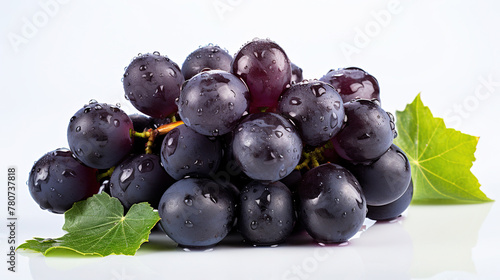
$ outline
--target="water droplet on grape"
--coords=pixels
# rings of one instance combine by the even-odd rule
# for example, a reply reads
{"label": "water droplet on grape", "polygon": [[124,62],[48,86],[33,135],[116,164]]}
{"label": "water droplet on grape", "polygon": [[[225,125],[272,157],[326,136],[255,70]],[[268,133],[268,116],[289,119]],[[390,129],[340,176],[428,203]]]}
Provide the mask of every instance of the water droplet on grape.
{"label": "water droplet on grape", "polygon": [[171,68],[169,68],[168,67],[167,72],[171,77],[176,77],[177,75],[175,71]]}
{"label": "water droplet on grape", "polygon": [[296,97],[293,97],[291,98],[289,103],[292,105],[298,105],[302,104],[302,102],[300,98]]}
{"label": "water droplet on grape", "polygon": [[189,228],[192,228],[193,227],[193,223],[189,220],[186,220],[185,222],[185,226]]}
{"label": "water droplet on grape", "polygon": [[257,229],[258,225],[258,222],[256,221],[252,221],[250,225],[250,228],[253,230]]}
{"label": "water droplet on grape", "polygon": [[154,164],[152,160],[150,159],[145,159],[137,167],[140,172],[143,173],[151,172],[154,168]]}
{"label": "water droplet on grape", "polygon": [[371,136],[367,133],[365,133],[357,137],[358,140],[365,140],[370,138]]}
{"label": "water droplet on grape", "polygon": [[340,101],[335,101],[334,104],[333,103],[335,109],[338,110],[340,109],[341,103]]}
{"label": "water droplet on grape", "polygon": [[185,205],[190,206],[194,205],[193,204],[193,201],[190,195],[189,195],[185,197],[184,201]]}
{"label": "water droplet on grape", "polygon": [[62,173],[63,176],[66,177],[76,177],[76,172],[70,169],[65,169]]}

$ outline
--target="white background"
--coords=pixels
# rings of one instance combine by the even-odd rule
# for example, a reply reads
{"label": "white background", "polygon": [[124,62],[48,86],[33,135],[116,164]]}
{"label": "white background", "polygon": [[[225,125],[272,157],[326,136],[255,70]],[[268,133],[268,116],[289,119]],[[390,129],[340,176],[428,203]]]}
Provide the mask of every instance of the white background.
{"label": "white background", "polygon": [[[124,97],[121,81],[124,68],[137,53],[159,51],[181,65],[189,53],[202,45],[217,44],[234,54],[246,42],[256,37],[272,39],[284,48],[291,60],[303,69],[305,78],[319,78],[332,68],[355,66],[363,68],[378,79],[381,89],[382,107],[391,113],[403,109],[420,91],[424,103],[450,126],[480,138],[473,171],[482,185],[482,189],[490,198],[499,199],[497,158],[499,154],[498,106],[500,97],[500,22],[498,1],[257,1],[244,0],[129,1],[26,0],[1,2],[0,21],[0,112],[3,132],[1,150],[2,166],[0,183],[6,185],[7,166],[15,166],[18,170],[17,209],[18,223],[16,238],[19,243],[34,236],[57,237],[62,235],[63,216],[42,211],[32,200],[25,184],[32,164],[45,153],[67,145],[66,130],[70,117],[91,99],[114,104],[119,102],[127,113],[136,112]],[[176,278],[311,279],[333,278],[340,279],[496,279],[500,276],[500,240],[498,236],[500,213],[497,203],[451,206],[411,206],[402,219],[386,224],[367,223],[368,229],[346,247],[324,248],[311,244],[273,248],[244,248],[228,244],[218,247],[213,252],[195,253],[180,252],[160,235],[134,257],[79,258],[43,257],[38,254],[18,253],[16,273],[7,273],[6,187],[0,190],[0,274],[10,279],[140,279],[147,277]]]}

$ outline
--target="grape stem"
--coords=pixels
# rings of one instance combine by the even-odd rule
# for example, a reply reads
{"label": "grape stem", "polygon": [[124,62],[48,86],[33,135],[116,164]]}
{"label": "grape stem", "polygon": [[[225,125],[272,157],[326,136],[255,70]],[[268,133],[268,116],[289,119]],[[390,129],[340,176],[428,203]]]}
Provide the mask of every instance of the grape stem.
{"label": "grape stem", "polygon": [[97,175],[97,178],[98,182],[101,182],[104,178],[111,177],[112,174],[115,168],[114,166],[104,172],[101,173]]}
{"label": "grape stem", "polygon": [[145,146],[146,146],[145,151],[146,154],[150,154],[152,153],[152,149],[155,140],[158,135],[162,135],[166,134],[176,127],[185,123],[182,121],[175,121],[175,117],[173,117],[174,122],[162,125],[155,129],[150,128],[142,132],[138,132],[131,130],[130,134],[133,137],[145,138],[148,139],[148,140]]}
{"label": "grape stem", "polygon": [[323,152],[324,152],[328,145],[323,146],[315,148],[313,151],[308,152],[304,151],[302,152],[303,160],[302,162],[295,167],[295,169],[300,170],[304,168],[308,168],[306,169],[309,170],[316,167],[320,165],[320,161],[324,160]]}

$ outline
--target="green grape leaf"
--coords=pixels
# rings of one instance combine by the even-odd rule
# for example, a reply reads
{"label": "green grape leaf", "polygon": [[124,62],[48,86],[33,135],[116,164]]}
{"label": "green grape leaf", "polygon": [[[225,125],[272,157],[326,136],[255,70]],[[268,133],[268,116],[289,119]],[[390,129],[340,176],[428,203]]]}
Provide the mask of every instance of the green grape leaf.
{"label": "green grape leaf", "polygon": [[133,205],[125,216],[123,207],[118,199],[111,197],[105,193],[101,193],[93,196],[83,201],[78,202],[64,214],[65,222],[62,229],[68,232],[60,238],[36,238],[27,241],[19,246],[18,249],[30,249],[45,255],[55,249],[61,249],[73,251],[83,255],[90,255],[105,256],[113,254],[134,255],[141,245],[147,241],[152,228],[160,219],[158,214],[149,204],[144,202]]}
{"label": "green grape leaf", "polygon": [[414,187],[413,203],[424,203],[437,204],[483,202],[492,201],[481,191],[479,181],[470,170],[475,159],[474,155],[479,137],[468,135],[454,129],[446,127],[443,119],[434,117],[429,108],[424,105],[419,93],[414,101],[406,106],[405,111],[396,111],[396,124],[399,136],[395,139],[394,144],[401,148],[406,154],[410,162]]}

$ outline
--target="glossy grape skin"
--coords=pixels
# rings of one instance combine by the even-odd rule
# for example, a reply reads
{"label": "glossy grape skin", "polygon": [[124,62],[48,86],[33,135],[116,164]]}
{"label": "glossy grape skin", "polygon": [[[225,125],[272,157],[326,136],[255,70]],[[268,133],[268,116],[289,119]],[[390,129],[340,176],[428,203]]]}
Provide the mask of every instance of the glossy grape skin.
{"label": "glossy grape skin", "polygon": [[350,67],[348,68],[332,69],[319,80],[331,84],[338,92],[345,103],[357,98],[364,99],[376,99],[380,101],[380,88],[377,79],[362,69],[354,67]]}
{"label": "glossy grape skin", "polygon": [[268,112],[251,114],[244,118],[235,130],[232,141],[232,153],[235,161],[246,175],[252,179],[270,182],[278,181],[291,173],[299,162],[302,150],[302,141],[298,133],[292,124],[287,119],[277,114]]}
{"label": "glossy grape skin", "polygon": [[161,150],[161,159],[163,166],[168,174],[175,179],[179,180],[186,176],[208,176],[217,170],[222,158],[222,146],[218,138],[209,138],[196,132],[184,124],[178,126],[166,134],[163,140]]}
{"label": "glossy grape skin", "polygon": [[232,228],[235,215],[235,206],[234,195],[230,189],[222,186],[210,179],[204,178],[186,178],[178,181],[169,187],[161,197],[158,210],[161,219],[160,222],[161,226],[167,235],[174,241],[183,247],[193,248],[214,246],[224,238]]}
{"label": "glossy grape skin", "polygon": [[168,187],[176,181],[169,176],[161,165],[160,156],[152,154],[141,154],[139,155],[132,155],[127,158],[118,165],[113,172],[110,179],[110,190],[111,196],[118,198],[126,210],[129,209],[133,204],[143,202],[148,202],[153,208],[157,209],[160,198]]}
{"label": "glossy grape skin", "polygon": [[48,153],[35,162],[29,175],[28,182],[29,192],[36,203],[43,209],[55,213],[61,214],[70,209],[74,203],[85,199],[99,192],[100,185],[97,179],[97,169],[88,167],[77,160],[69,150],[59,149]]}
{"label": "glossy grape skin", "polygon": [[360,99],[344,103],[344,109],[347,120],[344,126],[341,130],[332,140],[335,150],[340,157],[354,163],[368,163],[378,158],[387,151],[392,144],[393,139],[396,135],[394,122],[392,116],[381,108],[378,103],[371,100]]}
{"label": "glossy grape skin", "polygon": [[188,55],[182,65],[181,71],[183,75],[185,80],[188,80],[205,69],[218,70],[222,70],[228,72],[230,71],[233,58],[228,52],[220,47],[215,45],[209,44],[210,45],[203,46],[194,51]]}
{"label": "glossy grape skin", "polygon": [[67,131],[68,144],[75,156],[87,166],[99,169],[107,169],[112,167],[125,157],[132,150],[133,140],[129,132],[134,129],[132,122],[128,116],[122,110],[115,106],[93,101],[76,112],[70,120]]}
{"label": "glossy grape skin", "polygon": [[410,204],[412,200],[413,194],[413,181],[411,180],[406,190],[403,195],[396,200],[388,204],[384,205],[376,206],[372,206],[368,205],[367,208],[368,209],[367,218],[374,220],[381,221],[385,221],[394,219],[398,217],[407,209]]}
{"label": "glossy grape skin", "polygon": [[292,75],[291,82],[294,83],[298,83],[303,81],[303,71],[300,67],[293,63],[291,63]]}
{"label": "glossy grape skin", "polygon": [[406,155],[400,148],[393,144],[384,154],[375,161],[368,165],[362,164],[352,165],[346,166],[358,180],[361,186],[368,205],[373,206],[381,206],[392,202],[399,198],[406,191],[411,178],[411,170],[409,161]]}
{"label": "glossy grape skin", "polygon": [[243,115],[247,112],[249,104],[248,100],[249,96],[248,89],[243,81],[234,75],[230,73],[220,70],[210,70],[198,74],[193,77],[184,84],[177,103],[180,117],[186,125],[201,134],[209,136],[216,136],[223,135],[233,130]]}
{"label": "glossy grape skin", "polygon": [[324,144],[339,132],[344,122],[344,109],[342,99],[332,86],[326,83],[319,81],[308,81],[291,85],[280,97],[278,105],[278,112],[293,121],[301,135],[304,143],[314,147]]}
{"label": "glossy grape skin", "polygon": [[305,174],[301,183],[298,189],[298,213],[301,221],[310,236],[320,243],[341,243],[347,241],[359,231],[366,217],[367,206],[364,196],[357,180],[348,170],[338,165],[331,163],[327,163],[312,169]]}
{"label": "glossy grape skin", "polygon": [[142,54],[134,58],[125,70],[123,78],[123,85],[126,99],[128,99],[136,109],[149,116],[157,118],[164,118],[176,112],[177,107],[174,100],[179,97],[181,85],[185,80],[178,65],[167,57],[155,52],[155,53]]}
{"label": "glossy grape skin", "polygon": [[259,39],[255,39],[242,47],[235,55],[232,65],[232,73],[242,78],[249,88],[251,96],[251,107],[264,107],[275,108],[277,104],[279,96],[291,82],[292,74],[291,63],[283,49],[277,44],[269,40]]}
{"label": "glossy grape skin", "polygon": [[257,181],[253,181],[241,190],[239,200],[240,210],[238,220],[238,229],[247,243],[254,245],[265,246],[275,245],[284,242],[293,230],[295,221],[292,195],[289,189],[282,183],[278,181],[270,184],[265,184]]}

